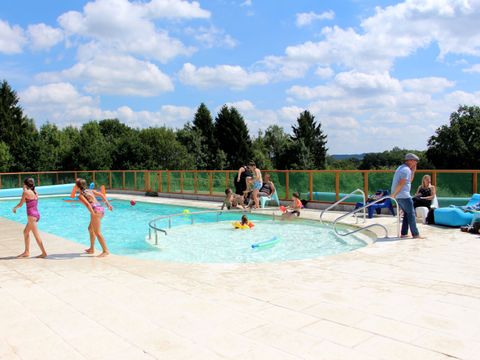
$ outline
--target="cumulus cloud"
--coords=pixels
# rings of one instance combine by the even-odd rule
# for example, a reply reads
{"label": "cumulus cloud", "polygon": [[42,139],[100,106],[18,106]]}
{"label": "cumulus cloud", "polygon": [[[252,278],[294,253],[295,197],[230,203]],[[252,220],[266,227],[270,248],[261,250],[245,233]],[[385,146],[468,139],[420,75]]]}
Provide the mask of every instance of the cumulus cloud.
{"label": "cumulus cloud", "polygon": [[138,60],[130,56],[124,56],[112,54],[96,54],[94,57],[87,58],[68,69],[58,72],[38,74],[38,79],[47,82],[52,82],[65,80],[75,80],[85,84],[85,89],[94,94],[128,95],[145,96],[154,96],[174,89],[171,79],[165,74],[155,65],[149,62]]}
{"label": "cumulus cloud", "polygon": [[239,66],[223,65],[219,65],[215,67],[209,67],[207,66],[198,68],[194,65],[187,62],[179,72],[179,77],[182,83],[200,88],[225,87],[235,90],[241,90],[254,85],[262,85],[268,83],[268,75],[263,72],[248,72]]}
{"label": "cumulus cloud", "polygon": [[[337,26],[323,28],[321,32],[322,40],[318,41],[307,41],[301,44],[289,46],[285,49],[285,56],[277,58],[277,62],[285,62],[294,61],[312,65],[328,66],[334,64],[365,72],[375,69],[379,71],[386,71],[390,69],[397,58],[407,57],[420,49],[436,44],[440,50],[438,55],[440,59],[449,54],[480,55],[480,34],[477,30],[477,21],[480,16],[480,4],[478,0],[472,1],[461,1],[445,0],[441,1],[413,0],[382,8],[377,6],[375,14],[364,19],[361,23],[359,29],[349,28],[344,28]],[[305,15],[301,23],[308,23],[310,16]]]}
{"label": "cumulus cloud", "polygon": [[10,26],[8,22],[0,20],[0,53],[11,54],[21,53],[23,46],[28,42],[24,34],[24,30],[18,26]]}
{"label": "cumulus cloud", "polygon": [[29,38],[30,38],[31,46],[34,50],[47,50],[54,46],[63,40],[64,36],[62,30],[55,28],[49,26],[43,23],[39,23],[41,24],[29,25],[27,30]]}
{"label": "cumulus cloud", "polygon": [[463,70],[464,72],[471,73],[480,73],[480,64],[476,64],[472,66]]}
{"label": "cumulus cloud", "polygon": [[310,25],[313,22],[319,20],[330,20],[334,19],[335,15],[334,11],[330,10],[322,13],[318,14],[314,12],[302,13],[297,13],[296,16],[296,25],[299,27]]}
{"label": "cumulus cloud", "polygon": [[161,126],[165,125],[169,127],[181,127],[185,123],[193,118],[196,109],[185,106],[164,105],[157,111],[135,111],[125,105],[113,110],[105,110],[100,107],[99,99],[84,95],[77,90],[72,84],[64,82],[48,84],[41,86],[32,86],[19,93],[20,101],[25,110],[25,113],[32,117],[40,124],[50,121],[62,126],[70,125],[79,126],[83,123],[90,120],[99,120],[107,118],[117,118],[121,121],[131,126],[136,127]]}
{"label": "cumulus cloud", "polygon": [[402,86],[407,89],[410,90],[429,93],[442,92],[446,89],[454,86],[455,84],[454,82],[444,78],[436,77],[425,77],[427,78],[407,79],[401,81]]}
{"label": "cumulus cloud", "polygon": [[[97,0],[84,6],[83,12],[71,11],[62,14],[57,20],[69,36],[76,35],[99,43],[104,49],[137,55],[157,60],[161,62],[167,62],[180,55],[190,55],[197,50],[192,47],[187,47],[179,40],[171,37],[166,30],[157,28],[152,20],[161,17],[192,18],[198,17],[202,18],[208,17],[209,13],[202,10],[196,2],[190,3],[179,0],[166,0],[152,1],[148,3],[133,3],[126,0]],[[168,9],[163,13],[158,9]]]}

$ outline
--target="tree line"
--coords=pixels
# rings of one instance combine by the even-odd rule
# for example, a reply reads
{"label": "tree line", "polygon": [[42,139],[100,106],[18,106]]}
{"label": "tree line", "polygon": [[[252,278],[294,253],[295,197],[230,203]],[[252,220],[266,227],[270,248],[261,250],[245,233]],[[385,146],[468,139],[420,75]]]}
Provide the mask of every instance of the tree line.
{"label": "tree line", "polygon": [[397,167],[406,152],[415,152],[421,157],[421,168],[435,168],[466,169],[479,168],[480,156],[480,108],[475,106],[462,106],[450,116],[450,124],[440,127],[429,140],[426,152],[396,148],[385,152],[365,154],[362,159],[339,160],[327,155],[327,136],[308,109],[299,114],[291,134],[287,134],[283,128],[277,125],[269,126],[264,132],[260,131],[255,136],[251,136],[244,118],[235,107],[222,106],[214,118],[205,104],[200,104],[192,120],[177,130],[165,127],[133,128],[116,119],[93,120],[83,124],[80,128],[69,126],[62,128],[48,122],[37,129],[33,120],[27,117],[20,106],[18,95],[4,79],[0,87],[0,172],[72,170],[101,170],[162,169],[179,170],[236,169],[253,159],[261,169],[381,169]]}

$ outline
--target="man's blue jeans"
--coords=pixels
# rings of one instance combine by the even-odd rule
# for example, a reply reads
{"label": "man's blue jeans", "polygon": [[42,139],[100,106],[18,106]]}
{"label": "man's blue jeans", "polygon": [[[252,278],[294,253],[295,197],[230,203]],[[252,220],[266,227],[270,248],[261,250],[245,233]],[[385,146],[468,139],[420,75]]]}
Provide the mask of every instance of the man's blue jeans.
{"label": "man's blue jeans", "polygon": [[398,204],[404,213],[401,230],[401,235],[405,237],[408,233],[409,226],[413,237],[419,236],[419,232],[416,225],[416,219],[414,207],[412,198],[396,198]]}

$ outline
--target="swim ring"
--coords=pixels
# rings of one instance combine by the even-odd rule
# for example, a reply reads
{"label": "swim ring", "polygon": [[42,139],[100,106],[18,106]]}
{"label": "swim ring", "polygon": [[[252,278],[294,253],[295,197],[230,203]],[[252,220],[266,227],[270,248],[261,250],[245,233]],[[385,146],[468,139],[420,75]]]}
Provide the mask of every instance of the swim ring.
{"label": "swim ring", "polygon": [[248,224],[242,225],[241,222],[237,221],[232,224],[235,229],[250,229],[254,227],[254,224],[251,222],[246,223]]}

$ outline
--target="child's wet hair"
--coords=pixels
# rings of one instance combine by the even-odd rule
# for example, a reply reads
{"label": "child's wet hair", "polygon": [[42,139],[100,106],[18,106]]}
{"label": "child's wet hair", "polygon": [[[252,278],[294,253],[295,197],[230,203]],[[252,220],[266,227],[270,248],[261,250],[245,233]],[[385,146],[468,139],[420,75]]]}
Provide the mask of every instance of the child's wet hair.
{"label": "child's wet hair", "polygon": [[298,198],[299,198],[299,196],[298,192],[294,192],[292,195],[293,197]]}
{"label": "child's wet hair", "polygon": [[246,215],[243,215],[241,218],[241,222],[242,224],[246,224],[248,223],[248,219]]}
{"label": "child's wet hair", "polygon": [[24,184],[27,188],[31,190],[35,193],[36,193],[35,188],[35,182],[33,178],[29,177],[24,179]]}
{"label": "child's wet hair", "polygon": [[82,191],[86,190],[87,186],[86,180],[81,178],[77,178],[75,182],[76,186]]}
{"label": "child's wet hair", "polygon": [[233,192],[232,191],[230,188],[226,188],[225,190],[225,194],[227,195]]}

